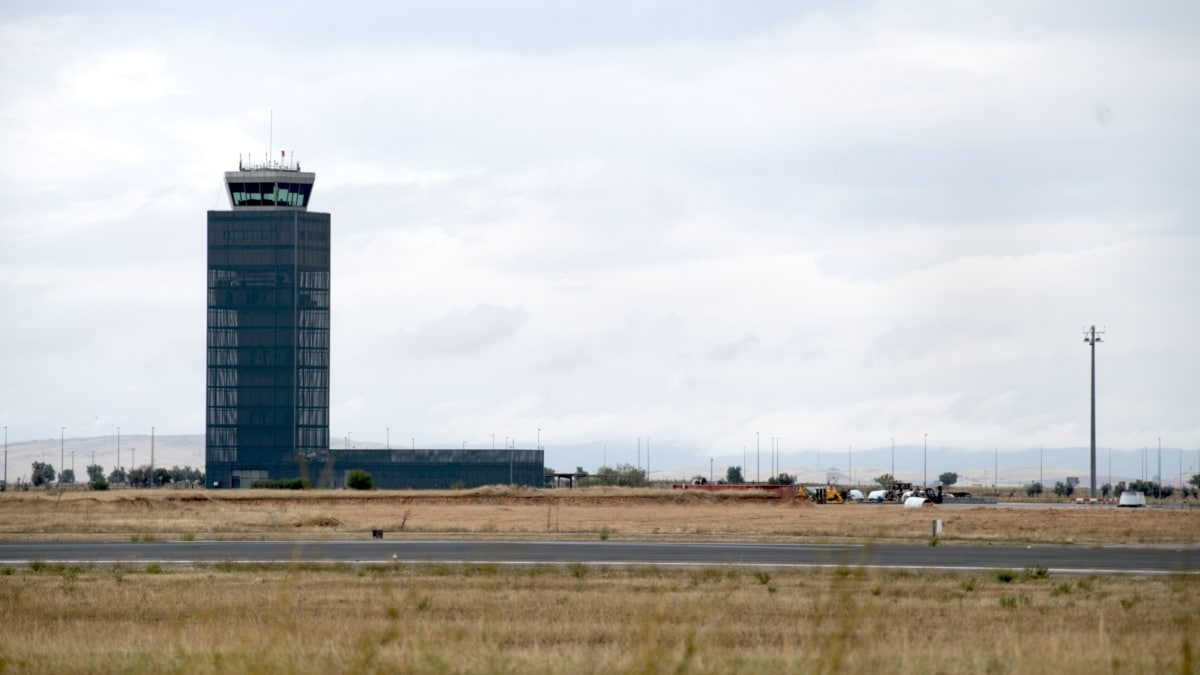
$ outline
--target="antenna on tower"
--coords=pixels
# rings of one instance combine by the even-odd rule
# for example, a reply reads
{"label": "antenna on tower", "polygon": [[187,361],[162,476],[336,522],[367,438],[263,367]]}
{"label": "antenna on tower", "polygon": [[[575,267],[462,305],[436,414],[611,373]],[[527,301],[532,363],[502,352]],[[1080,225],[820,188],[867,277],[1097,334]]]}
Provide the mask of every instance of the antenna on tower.
{"label": "antenna on tower", "polygon": [[269,137],[268,158],[269,162],[273,151],[273,108],[269,112]]}

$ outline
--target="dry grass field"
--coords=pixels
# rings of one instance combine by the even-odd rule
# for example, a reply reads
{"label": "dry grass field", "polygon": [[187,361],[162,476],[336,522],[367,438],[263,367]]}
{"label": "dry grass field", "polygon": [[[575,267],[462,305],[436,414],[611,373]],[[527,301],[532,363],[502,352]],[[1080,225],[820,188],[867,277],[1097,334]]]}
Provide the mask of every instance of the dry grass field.
{"label": "dry grass field", "polygon": [[690,491],[603,488],[544,490],[496,487],[465,491],[362,492],[346,491],[229,491],[179,490],[45,493],[0,493],[0,539],[68,538],[263,538],[274,539],[367,538],[373,528],[385,529],[389,537],[547,537],[638,539],[643,538],[814,541],[862,540],[889,541],[926,541],[934,518],[944,521],[943,543],[1157,544],[1170,543],[1200,544],[1200,509],[1119,509],[1108,507],[935,506],[908,510],[892,504],[824,505],[784,503],[759,493],[709,493]]}
{"label": "dry grass field", "polygon": [[[0,672],[361,673],[764,673],[1200,673],[1200,575],[1062,577],[1036,569],[951,574],[858,569],[626,568],[579,566],[421,565],[159,566],[76,567],[39,563],[0,569]],[[378,527],[390,538],[570,538],[926,542],[932,518],[944,520],[944,543],[1199,544],[1200,510],[989,506],[906,509],[893,505],[787,504],[754,492],[741,494],[609,489],[545,490],[487,488],[468,491],[413,492],[145,491],[0,494],[0,539],[274,539],[367,538]]]}
{"label": "dry grass field", "polygon": [[915,573],[849,569],[760,571],[723,567],[695,569],[419,565],[270,567],[223,565],[175,570],[152,564],[144,567],[78,568],[49,565],[0,569],[0,672],[261,673],[777,673],[1200,673],[1200,576],[1137,577],[1060,577],[1035,569],[969,574]]}

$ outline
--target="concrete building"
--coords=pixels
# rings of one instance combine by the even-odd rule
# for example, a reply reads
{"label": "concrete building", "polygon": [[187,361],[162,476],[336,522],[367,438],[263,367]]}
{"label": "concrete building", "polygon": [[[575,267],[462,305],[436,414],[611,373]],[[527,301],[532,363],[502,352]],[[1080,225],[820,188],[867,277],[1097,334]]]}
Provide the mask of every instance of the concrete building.
{"label": "concrete building", "polygon": [[544,452],[540,449],[466,450],[331,450],[329,440],[331,214],[308,211],[316,175],[300,171],[300,166],[283,160],[256,165],[239,164],[239,169],[224,174],[231,210],[207,213],[206,485],[211,488],[250,488],[255,481],[307,477],[314,487],[342,487],[348,472],[360,468],[371,473],[378,488],[448,488],[498,484],[543,485]]}
{"label": "concrete building", "polygon": [[208,212],[206,449],[206,477],[209,487],[247,487],[255,480],[297,476],[298,465],[327,462],[329,443],[330,251],[331,215],[307,210],[316,176],[286,162],[270,162],[262,165],[244,166],[224,175],[232,210]]}

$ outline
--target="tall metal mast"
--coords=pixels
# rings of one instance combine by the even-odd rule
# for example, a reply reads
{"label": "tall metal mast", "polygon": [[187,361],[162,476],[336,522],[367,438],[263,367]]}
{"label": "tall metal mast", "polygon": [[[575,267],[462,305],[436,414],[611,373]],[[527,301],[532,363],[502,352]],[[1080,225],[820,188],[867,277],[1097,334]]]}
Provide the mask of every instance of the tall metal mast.
{"label": "tall metal mast", "polygon": [[1094,325],[1084,332],[1084,342],[1090,345],[1091,351],[1091,385],[1090,410],[1091,416],[1090,451],[1090,497],[1095,499],[1096,493],[1096,414],[1095,410],[1096,392],[1095,363],[1095,343],[1104,341],[1098,336],[1104,333],[1103,329],[1098,332]]}

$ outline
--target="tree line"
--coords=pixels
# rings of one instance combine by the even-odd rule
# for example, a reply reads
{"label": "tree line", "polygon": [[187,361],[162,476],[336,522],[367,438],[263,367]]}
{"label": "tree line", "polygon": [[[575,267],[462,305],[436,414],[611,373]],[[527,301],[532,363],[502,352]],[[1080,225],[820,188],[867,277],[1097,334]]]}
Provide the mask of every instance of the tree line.
{"label": "tree line", "polygon": [[[89,488],[97,490],[105,490],[112,484],[126,484],[132,487],[157,487],[180,483],[204,484],[204,472],[199,469],[188,466],[156,467],[152,469],[148,464],[130,470],[120,466],[105,474],[103,465],[91,464],[86,467]],[[31,484],[35,487],[48,486],[53,483],[68,485],[77,482],[73,469],[58,471],[49,463],[34,461],[31,468]]]}

